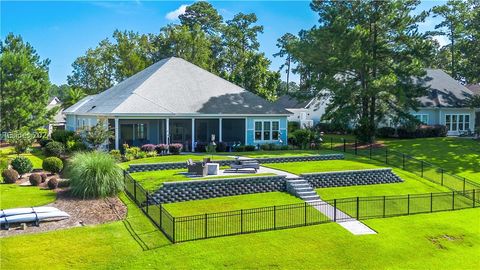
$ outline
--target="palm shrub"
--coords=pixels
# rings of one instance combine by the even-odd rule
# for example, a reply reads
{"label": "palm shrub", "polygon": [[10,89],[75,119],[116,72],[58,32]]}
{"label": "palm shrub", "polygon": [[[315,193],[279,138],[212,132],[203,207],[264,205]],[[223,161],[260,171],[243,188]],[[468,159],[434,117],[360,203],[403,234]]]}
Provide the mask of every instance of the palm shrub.
{"label": "palm shrub", "polygon": [[31,172],[33,168],[33,165],[31,161],[27,158],[22,156],[19,156],[12,160],[11,164],[13,169],[17,171],[20,175],[22,175],[26,173]]}
{"label": "palm shrub", "polygon": [[63,164],[62,160],[56,157],[48,157],[43,160],[42,167],[45,171],[48,171],[52,173],[52,174],[59,173],[63,168]]}
{"label": "palm shrub", "polygon": [[124,183],[122,170],[116,164],[116,159],[107,153],[96,151],[91,152],[79,152],[74,155],[68,165],[67,173],[70,179],[70,184],[72,195],[83,198],[95,198],[111,196],[115,195],[123,189]]}

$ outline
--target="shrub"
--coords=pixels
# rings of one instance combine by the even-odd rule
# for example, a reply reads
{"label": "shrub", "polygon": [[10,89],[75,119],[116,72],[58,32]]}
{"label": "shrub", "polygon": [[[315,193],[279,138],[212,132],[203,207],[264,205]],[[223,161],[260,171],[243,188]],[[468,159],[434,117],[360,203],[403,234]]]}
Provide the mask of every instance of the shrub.
{"label": "shrub", "polygon": [[112,150],[108,153],[118,162],[119,161],[121,161],[122,157],[120,150]]}
{"label": "shrub", "polygon": [[40,184],[42,181],[42,176],[41,178],[40,174],[34,173],[29,176],[29,181],[32,186],[36,186],[40,185]]}
{"label": "shrub", "polygon": [[41,147],[45,147],[47,143],[48,144],[50,142],[54,141],[50,139],[41,139],[39,142],[39,143]]}
{"label": "shrub", "polygon": [[2,171],[2,174],[3,182],[8,184],[12,184],[16,182],[16,181],[19,177],[19,175],[17,171],[13,169],[6,169]]}
{"label": "shrub", "polygon": [[224,142],[220,142],[217,144],[216,151],[219,152],[225,152],[227,149],[227,144]]}
{"label": "shrub", "polygon": [[139,152],[141,152],[140,148],[138,147],[127,147],[129,146],[125,147],[125,156],[131,156],[135,159],[136,158],[138,158]]}
{"label": "shrub", "polygon": [[120,191],[123,189],[123,174],[121,169],[117,166],[114,158],[107,153],[96,151],[91,152],[79,152],[74,155],[68,165],[68,175],[70,179],[70,184],[72,195],[82,198],[96,198],[116,195]]}
{"label": "shrub", "polygon": [[150,151],[146,152],[146,156],[149,157],[154,157],[158,155],[158,153],[154,150],[152,151]]}
{"label": "shrub", "polygon": [[33,165],[31,161],[27,158],[22,156],[19,156],[12,160],[11,164],[13,169],[17,171],[20,175],[22,175],[31,171],[32,171],[33,167]]}
{"label": "shrub", "polygon": [[63,168],[63,164],[62,160],[56,157],[48,157],[43,160],[42,167],[45,170],[50,172],[54,174],[57,173],[59,173]]}
{"label": "shrub", "polygon": [[280,146],[277,145],[272,143],[267,143],[269,144],[264,144],[260,146],[260,149],[265,151],[280,150]]}
{"label": "shrub", "polygon": [[156,150],[158,154],[164,154],[168,149],[169,148],[167,144],[158,144],[157,146],[156,144],[155,150]]}
{"label": "shrub", "polygon": [[312,133],[310,130],[306,129],[300,129],[291,133],[294,141],[294,144],[299,146],[302,149],[306,149],[309,144],[309,143],[313,142],[311,140]]}
{"label": "shrub", "polygon": [[70,180],[62,180],[64,181],[59,181],[58,183],[58,187],[61,188],[69,187],[70,185]]}
{"label": "shrub", "polygon": [[8,164],[9,166],[8,159],[6,157],[2,156],[0,156],[0,170],[8,169]]}
{"label": "shrub", "polygon": [[215,153],[216,151],[216,145],[212,144],[208,144],[205,149],[206,152],[209,153]]}
{"label": "shrub", "polygon": [[48,135],[48,130],[45,128],[37,128],[36,130],[35,128],[36,136],[37,138],[41,140],[46,139]]}
{"label": "shrub", "polygon": [[105,121],[106,120],[99,120],[95,125],[88,130],[86,132],[85,139],[89,147],[96,150],[101,148],[101,146],[108,142],[109,139],[113,139],[114,137],[114,132],[108,128],[108,126]]}
{"label": "shrub", "polygon": [[378,137],[383,138],[390,138],[394,137],[395,133],[395,128],[389,127],[382,127],[378,129],[377,129],[376,133]]}
{"label": "shrub", "polygon": [[299,122],[295,122],[289,121],[288,124],[288,133],[294,132],[296,130],[300,129],[300,124]]}
{"label": "shrub", "polygon": [[174,143],[176,144],[171,144],[169,145],[169,149],[170,153],[175,154],[179,154],[181,151],[183,147],[183,145],[182,144]]}
{"label": "shrub", "polygon": [[147,156],[147,152],[142,151],[138,151],[140,152],[137,152],[137,156],[135,158],[139,159],[144,158],[148,157]]}
{"label": "shrub", "polygon": [[245,151],[255,151],[256,147],[255,145],[245,145]]}
{"label": "shrub", "polygon": [[74,140],[75,133],[73,131],[63,130],[54,130],[51,135],[51,139],[54,141],[59,142],[65,145],[66,144],[68,140]]}
{"label": "shrub", "polygon": [[196,152],[206,152],[206,147],[207,149],[208,144],[204,142],[196,142],[195,149]]}
{"label": "shrub", "polygon": [[32,144],[35,142],[35,136],[27,130],[25,129],[21,129],[23,130],[18,130],[12,131],[9,135],[7,139],[8,143],[14,146],[16,153],[22,153],[27,152]]}
{"label": "shrub", "polygon": [[237,145],[239,146],[235,146],[233,149],[234,152],[245,152],[245,145]]}
{"label": "shrub", "polygon": [[47,185],[49,189],[56,189],[58,187],[59,183],[57,179],[58,178],[53,177],[48,181]]}
{"label": "shrub", "polygon": [[44,173],[42,173],[40,174],[41,178],[41,182],[44,183],[47,179],[47,175]]}
{"label": "shrub", "polygon": [[156,149],[156,145],[152,144],[145,144],[141,146],[141,150],[146,152],[150,152],[155,150]]}
{"label": "shrub", "polygon": [[68,140],[66,144],[66,149],[68,152],[72,152],[81,151],[87,150],[88,147],[80,140]]}
{"label": "shrub", "polygon": [[65,152],[65,148],[63,144],[59,142],[55,141],[54,141],[47,144],[44,149],[45,155],[49,156],[53,156],[60,157]]}

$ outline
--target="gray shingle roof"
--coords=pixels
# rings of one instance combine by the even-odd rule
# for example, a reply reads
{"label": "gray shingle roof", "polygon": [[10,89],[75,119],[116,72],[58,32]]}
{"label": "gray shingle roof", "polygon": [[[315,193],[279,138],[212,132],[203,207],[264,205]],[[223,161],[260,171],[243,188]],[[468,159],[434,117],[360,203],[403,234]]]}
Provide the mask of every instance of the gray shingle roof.
{"label": "gray shingle roof", "polygon": [[303,101],[291,96],[287,95],[282,95],[284,96],[279,97],[275,102],[276,105],[282,107],[280,108],[299,109],[306,108],[306,106],[310,103],[312,99],[303,100]]}
{"label": "gray shingle roof", "polygon": [[65,110],[65,113],[107,115],[164,115],[189,114],[289,114],[289,112],[240,87],[225,80],[199,67],[180,58],[171,57],[160,61],[103,92],[96,95],[87,97]]}
{"label": "gray shingle roof", "polygon": [[430,88],[427,95],[419,99],[422,107],[462,107],[466,106],[466,101],[474,94],[468,89],[442,70],[438,69],[426,69],[427,74],[424,78],[424,84]]}

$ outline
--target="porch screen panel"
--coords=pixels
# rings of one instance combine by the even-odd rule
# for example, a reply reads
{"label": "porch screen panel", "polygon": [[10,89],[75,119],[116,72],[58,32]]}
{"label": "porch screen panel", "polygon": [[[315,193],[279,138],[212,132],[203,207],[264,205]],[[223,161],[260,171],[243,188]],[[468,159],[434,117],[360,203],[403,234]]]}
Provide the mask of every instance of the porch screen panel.
{"label": "porch screen panel", "polygon": [[219,142],[218,141],[219,131],[219,119],[196,119],[195,122],[195,141],[198,142],[210,142],[211,140],[211,135],[215,135],[215,141]]}
{"label": "porch screen panel", "polygon": [[170,119],[169,123],[170,139],[170,143],[178,143],[183,144],[183,150],[186,151],[190,151],[191,146],[192,134],[192,123],[191,119]]}
{"label": "porch screen panel", "polygon": [[237,143],[244,144],[245,140],[245,119],[223,119],[222,126],[222,141],[228,143]]}

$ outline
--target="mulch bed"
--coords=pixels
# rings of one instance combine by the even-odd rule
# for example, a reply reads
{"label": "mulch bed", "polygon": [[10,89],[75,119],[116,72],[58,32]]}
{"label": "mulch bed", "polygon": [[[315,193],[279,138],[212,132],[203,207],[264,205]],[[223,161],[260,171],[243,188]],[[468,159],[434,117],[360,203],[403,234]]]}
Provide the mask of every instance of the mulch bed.
{"label": "mulch bed", "polygon": [[45,205],[55,207],[69,214],[71,218],[57,221],[42,221],[38,227],[28,224],[25,230],[22,230],[22,227],[17,224],[15,226],[11,225],[9,230],[0,230],[0,237],[22,234],[43,232],[89,225],[101,224],[124,219],[127,213],[127,208],[120,199],[116,197],[101,199],[94,199],[84,200],[72,197],[69,193],[67,189],[57,189],[57,200],[51,204]]}

